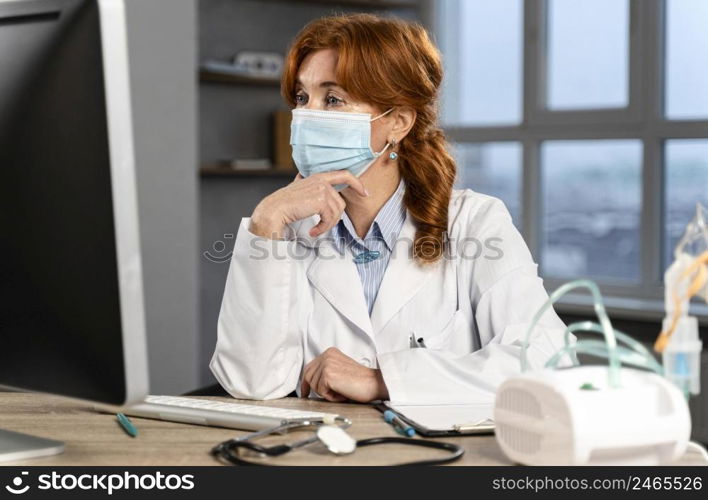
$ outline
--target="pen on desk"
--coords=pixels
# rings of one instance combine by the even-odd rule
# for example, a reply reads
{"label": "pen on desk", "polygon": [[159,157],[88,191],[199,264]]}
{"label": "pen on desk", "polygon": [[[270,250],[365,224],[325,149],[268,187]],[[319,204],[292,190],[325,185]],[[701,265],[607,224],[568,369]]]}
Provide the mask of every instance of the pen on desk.
{"label": "pen on desk", "polygon": [[423,337],[417,337],[416,333],[414,330],[409,337],[409,344],[410,348],[426,348]]}
{"label": "pen on desk", "polygon": [[394,412],[390,410],[386,410],[383,415],[385,421],[393,426],[396,430],[398,432],[405,436],[409,437],[413,437],[415,434],[415,429],[400,419]]}
{"label": "pen on desk", "polygon": [[125,414],[121,413],[117,413],[117,419],[119,423],[124,430],[128,434],[132,437],[136,437],[138,433],[137,429],[131,421]]}

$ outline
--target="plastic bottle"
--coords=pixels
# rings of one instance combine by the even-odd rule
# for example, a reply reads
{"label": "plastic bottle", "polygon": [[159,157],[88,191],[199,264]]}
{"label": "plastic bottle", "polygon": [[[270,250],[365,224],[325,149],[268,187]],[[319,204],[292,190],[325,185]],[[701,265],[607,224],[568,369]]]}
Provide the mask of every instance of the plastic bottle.
{"label": "plastic bottle", "polygon": [[[691,316],[684,316],[679,319],[675,330],[662,354],[665,377],[677,385],[686,395],[700,393],[700,356],[702,349],[702,342],[699,337],[697,317]],[[662,324],[665,331],[669,328],[672,318],[667,316]]]}

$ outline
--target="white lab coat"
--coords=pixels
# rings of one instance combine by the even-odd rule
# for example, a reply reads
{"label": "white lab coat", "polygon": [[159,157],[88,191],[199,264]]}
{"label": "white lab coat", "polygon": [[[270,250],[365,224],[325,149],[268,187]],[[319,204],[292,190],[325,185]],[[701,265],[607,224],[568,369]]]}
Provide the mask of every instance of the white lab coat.
{"label": "white lab coat", "polygon": [[[315,216],[292,225],[287,240],[266,240],[249,233],[249,218],[244,218],[238,231],[218,323],[218,338],[210,368],[223,387],[236,398],[259,399],[280,398],[298,389],[304,365],[333,346],[365,366],[380,368],[392,402],[414,404],[492,403],[496,387],[508,377],[520,373],[520,353],[526,326],[548,297],[527,246],[513,224],[509,213],[500,200],[468,190],[453,192],[449,212],[449,237],[455,258],[446,258],[432,265],[422,266],[409,257],[416,230],[409,215],[404,223],[380,288],[370,317],[352,255],[340,256],[326,235],[313,239],[307,232],[317,221]],[[531,367],[539,367],[563,345],[564,324],[550,308],[535,329],[528,352]],[[425,348],[411,347],[410,335],[424,339]]]}

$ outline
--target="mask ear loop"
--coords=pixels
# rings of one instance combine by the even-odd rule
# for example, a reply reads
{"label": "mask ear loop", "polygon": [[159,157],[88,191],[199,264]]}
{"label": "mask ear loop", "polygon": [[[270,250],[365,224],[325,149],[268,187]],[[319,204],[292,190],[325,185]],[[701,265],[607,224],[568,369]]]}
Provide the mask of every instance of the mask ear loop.
{"label": "mask ear loop", "polygon": [[393,111],[394,107],[391,107],[386,111],[382,113],[371,119],[370,118],[370,122],[372,122],[386,115],[392,111]]}
{"label": "mask ear loop", "polygon": [[386,144],[383,149],[379,152],[373,152],[374,156],[377,158],[384,154],[391,144],[390,142],[386,142]]}
{"label": "mask ear loop", "polygon": [[387,142],[383,149],[379,152],[376,152],[372,150],[371,151],[374,157],[374,158],[364,169],[356,175],[359,177],[365,173],[375,162],[379,157],[381,157],[391,144]]}
{"label": "mask ear loop", "polygon": [[[385,146],[381,151],[377,152],[372,151],[375,158],[378,158],[385,153],[385,152],[391,145],[391,143],[387,141]],[[392,107],[383,113],[371,119],[370,118],[370,122],[377,120],[382,117],[393,111],[394,107]],[[363,174],[371,165],[370,163],[359,175]]]}

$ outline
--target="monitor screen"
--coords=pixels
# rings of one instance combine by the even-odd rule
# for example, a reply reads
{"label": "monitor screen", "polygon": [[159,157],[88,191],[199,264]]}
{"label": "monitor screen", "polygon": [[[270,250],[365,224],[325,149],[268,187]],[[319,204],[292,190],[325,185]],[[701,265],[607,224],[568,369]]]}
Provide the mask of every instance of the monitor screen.
{"label": "monitor screen", "polygon": [[80,0],[55,0],[0,3],[0,184],[0,385],[119,404],[126,397],[118,270],[99,14],[97,2]]}

